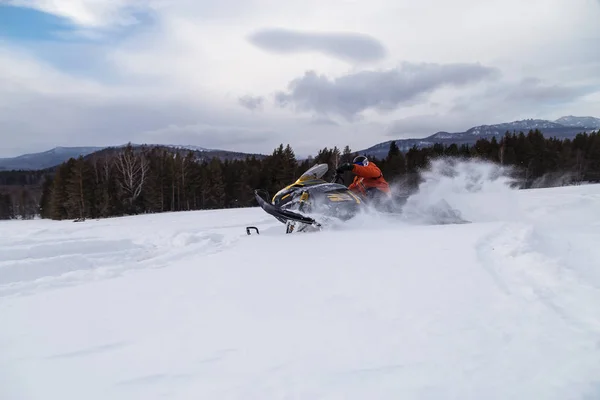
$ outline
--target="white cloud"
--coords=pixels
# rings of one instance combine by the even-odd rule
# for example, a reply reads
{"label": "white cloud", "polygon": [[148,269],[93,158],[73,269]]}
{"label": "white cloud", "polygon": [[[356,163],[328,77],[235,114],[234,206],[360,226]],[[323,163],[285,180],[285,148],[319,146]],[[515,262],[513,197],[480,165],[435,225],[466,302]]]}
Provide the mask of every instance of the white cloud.
{"label": "white cloud", "polygon": [[[71,0],[9,0],[14,3],[62,16],[76,25],[77,32],[103,41],[117,28],[128,35],[112,38],[110,44],[63,43],[59,52],[42,44],[17,45],[0,41],[0,130],[3,136],[2,157],[13,150],[61,144],[117,144],[150,136],[165,142],[192,140],[203,147],[238,146],[237,150],[270,152],[279,142],[290,143],[297,151],[310,152],[324,146],[348,144],[357,149],[388,139],[392,123],[424,136],[439,130],[468,129],[472,124],[500,122],[525,117],[555,118],[565,114],[594,114],[599,117],[600,52],[594,51],[600,41],[600,4],[594,0],[491,0],[484,2],[473,0],[420,0],[374,0],[367,2],[304,0],[277,2],[266,0]],[[353,101],[338,84],[348,77],[375,76],[377,71],[390,71],[402,64],[479,65],[500,70],[501,79],[477,81],[467,85],[440,85],[448,81],[435,74],[429,79],[439,83],[419,91],[406,83],[413,81],[420,71],[400,71],[396,81],[406,84],[374,88],[372,79],[352,80]],[[290,82],[302,83],[307,70],[326,78],[327,92],[312,92],[311,101],[301,100],[307,117],[276,104],[276,94],[286,90],[284,97],[300,104]],[[363,38],[364,54],[354,52],[350,38]],[[151,25],[137,20],[139,13],[152,13]],[[261,47],[251,40],[258,31],[263,33]],[[87,64],[70,69],[72,63],[86,60]],[[360,119],[335,118],[360,114]],[[381,100],[387,105],[381,113]]]}

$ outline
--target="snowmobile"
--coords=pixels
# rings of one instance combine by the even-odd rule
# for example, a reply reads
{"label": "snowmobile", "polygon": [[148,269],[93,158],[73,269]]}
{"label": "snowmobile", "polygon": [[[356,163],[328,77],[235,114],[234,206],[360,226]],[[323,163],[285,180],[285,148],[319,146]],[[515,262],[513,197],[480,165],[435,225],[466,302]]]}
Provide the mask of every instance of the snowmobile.
{"label": "snowmobile", "polygon": [[255,197],[261,208],[281,222],[286,225],[286,233],[321,229],[324,222],[329,222],[333,220],[346,221],[355,216],[365,206],[365,199],[350,190],[338,181],[343,180],[339,173],[335,175],[330,183],[322,178],[328,171],[328,164],[316,164],[305,172],[293,183],[278,191],[269,202],[266,198],[270,195],[264,190],[258,189],[254,191]]}
{"label": "snowmobile", "polygon": [[[336,173],[331,182],[322,179],[328,170],[328,164],[316,164],[305,172],[293,183],[280,190],[268,201],[269,194],[264,190],[257,188],[254,192],[256,200],[262,209],[286,225],[286,233],[320,230],[325,224],[348,221],[364,210],[375,210],[400,219],[405,217],[410,219],[412,215],[404,216],[403,206],[411,194],[395,194],[391,200],[381,203],[357,194],[339,182],[343,180],[341,175]],[[446,224],[469,223],[463,219],[458,211],[453,209],[444,199],[440,199],[436,202],[426,206],[423,214],[415,217],[430,224]],[[250,235],[250,228],[258,231],[257,227],[248,227],[246,232]]]}

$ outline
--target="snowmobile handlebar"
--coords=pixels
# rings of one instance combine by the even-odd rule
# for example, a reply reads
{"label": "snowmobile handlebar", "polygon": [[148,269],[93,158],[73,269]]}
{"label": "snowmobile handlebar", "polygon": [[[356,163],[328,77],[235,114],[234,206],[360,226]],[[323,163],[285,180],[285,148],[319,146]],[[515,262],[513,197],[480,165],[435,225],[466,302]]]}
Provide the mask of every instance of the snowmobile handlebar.
{"label": "snowmobile handlebar", "polygon": [[339,183],[339,181],[342,181],[343,183],[343,178],[341,173],[337,172],[336,172],[331,182],[334,183]]}

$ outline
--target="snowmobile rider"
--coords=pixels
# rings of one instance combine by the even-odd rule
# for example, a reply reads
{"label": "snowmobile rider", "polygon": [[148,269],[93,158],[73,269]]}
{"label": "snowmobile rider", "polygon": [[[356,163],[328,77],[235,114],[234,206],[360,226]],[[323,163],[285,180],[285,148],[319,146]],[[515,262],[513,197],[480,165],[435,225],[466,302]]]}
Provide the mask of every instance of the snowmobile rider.
{"label": "snowmobile rider", "polygon": [[352,191],[360,194],[368,198],[381,200],[384,197],[389,197],[391,192],[388,182],[385,180],[381,171],[373,162],[370,162],[366,156],[359,155],[353,159],[353,163],[344,163],[335,171],[340,174],[346,171],[350,171],[355,175],[353,182],[347,187]]}

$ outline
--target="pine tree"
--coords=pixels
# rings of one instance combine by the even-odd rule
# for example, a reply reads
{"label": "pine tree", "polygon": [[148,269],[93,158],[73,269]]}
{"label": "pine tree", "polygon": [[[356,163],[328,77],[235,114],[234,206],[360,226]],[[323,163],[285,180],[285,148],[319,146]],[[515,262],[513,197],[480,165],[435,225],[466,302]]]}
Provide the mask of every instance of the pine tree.
{"label": "pine tree", "polygon": [[589,146],[589,150],[587,156],[588,160],[588,170],[585,176],[586,181],[596,182],[600,181],[600,135],[594,133],[590,135]]}
{"label": "pine tree", "polygon": [[235,198],[233,205],[239,207],[245,207],[250,206],[251,202],[253,198],[252,188],[250,187],[249,170],[243,166],[243,163],[236,163],[234,169],[236,172],[236,179],[234,184],[234,188]]}
{"label": "pine tree", "polygon": [[487,158],[492,161],[498,163],[500,158],[500,145],[497,140],[495,136],[493,136],[490,142],[489,151],[488,150]]}
{"label": "pine tree", "polygon": [[42,218],[51,218],[52,214],[51,213],[51,200],[53,183],[53,179],[50,175],[46,175],[43,183],[39,206],[39,213]]}
{"label": "pine tree", "polygon": [[389,182],[393,182],[404,175],[406,172],[406,160],[403,154],[398,147],[395,141],[391,141],[389,149],[388,154],[385,160],[385,167],[383,171],[386,178]]}
{"label": "pine tree", "polygon": [[207,170],[208,179],[206,180],[207,185],[206,189],[207,195],[207,208],[222,208],[225,203],[225,187],[223,179],[221,163],[217,158],[213,158],[209,164]]}
{"label": "pine tree", "polygon": [[81,155],[72,165],[69,178],[67,180],[66,189],[68,198],[67,205],[71,215],[76,215],[79,219],[84,220],[90,215],[90,208],[93,203],[93,191],[92,187],[93,181],[90,167]]}
{"label": "pine tree", "polygon": [[202,191],[204,187],[205,171],[205,166],[198,162],[194,162],[191,166],[189,174],[187,179],[187,183],[189,194],[191,198],[192,209],[199,209],[204,208],[203,203],[203,196]]}
{"label": "pine tree", "polygon": [[0,220],[7,220],[15,218],[13,206],[10,194],[0,192]]}
{"label": "pine tree", "polygon": [[276,181],[278,186],[284,186],[289,184],[296,179],[295,173],[297,165],[295,155],[289,144],[281,152],[277,154],[277,170],[275,171],[276,177]]}
{"label": "pine tree", "polygon": [[350,145],[346,145],[343,150],[342,153],[340,161],[340,163],[351,163],[355,156],[356,155],[352,152],[350,147],[348,146]]}
{"label": "pine tree", "polygon": [[37,208],[35,205],[35,200],[32,196],[31,192],[25,187],[22,187],[19,192],[18,207],[18,212],[19,216],[23,219],[33,219],[37,213]]}
{"label": "pine tree", "polygon": [[447,156],[454,157],[458,157],[459,155],[459,150],[458,146],[454,143],[452,143],[452,144],[445,148],[444,154]]}
{"label": "pine tree", "polygon": [[72,216],[69,212],[68,204],[69,200],[69,196],[67,186],[71,178],[71,172],[74,166],[75,160],[71,158],[57,169],[52,188],[52,192],[50,204],[51,212],[51,218],[57,220],[71,218]]}

